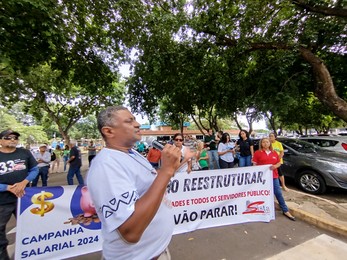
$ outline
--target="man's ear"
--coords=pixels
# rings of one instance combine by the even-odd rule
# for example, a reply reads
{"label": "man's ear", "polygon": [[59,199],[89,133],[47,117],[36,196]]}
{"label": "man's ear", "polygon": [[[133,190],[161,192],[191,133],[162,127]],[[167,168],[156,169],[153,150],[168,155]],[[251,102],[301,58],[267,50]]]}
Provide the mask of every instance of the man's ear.
{"label": "man's ear", "polygon": [[108,137],[112,137],[114,134],[114,129],[110,127],[106,126],[104,127],[102,127],[101,132],[102,132],[104,136]]}

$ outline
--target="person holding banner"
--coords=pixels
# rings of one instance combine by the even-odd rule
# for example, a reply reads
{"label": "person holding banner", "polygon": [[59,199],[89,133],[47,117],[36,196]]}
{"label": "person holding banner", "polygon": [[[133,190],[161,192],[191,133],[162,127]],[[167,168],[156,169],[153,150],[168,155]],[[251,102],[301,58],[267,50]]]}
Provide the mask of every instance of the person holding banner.
{"label": "person holding banner", "polygon": [[17,132],[10,130],[6,130],[0,133],[0,179],[0,260],[8,260],[10,259],[7,251],[8,241],[6,237],[6,225],[13,214],[16,218],[17,206],[17,198],[23,197],[25,193],[25,189],[30,182],[34,180],[38,173],[37,163],[31,152],[29,150],[17,147],[20,134]]}
{"label": "person holding banner", "polygon": [[279,177],[277,169],[282,165],[280,158],[277,152],[273,150],[271,143],[269,138],[262,138],[259,143],[259,149],[254,154],[252,161],[254,165],[264,165],[271,164],[270,168],[273,172],[273,187],[275,196],[279,204],[284,216],[293,221],[295,221],[295,217],[291,215],[283,197],[279,181]]}
{"label": "person holding banner", "polygon": [[168,183],[180,165],[181,152],[179,148],[172,145],[166,144],[161,152],[161,169],[155,170],[145,157],[133,149],[135,143],[141,140],[140,125],[128,109],[122,106],[113,106],[100,112],[97,118],[98,128],[106,144],[105,148],[99,152],[93,160],[87,176],[87,186],[99,218],[102,223],[103,247],[103,259],[127,259],[138,260],[159,259],[171,259],[167,249],[172,236],[174,225],[173,215],[171,202],[166,200],[166,191]]}

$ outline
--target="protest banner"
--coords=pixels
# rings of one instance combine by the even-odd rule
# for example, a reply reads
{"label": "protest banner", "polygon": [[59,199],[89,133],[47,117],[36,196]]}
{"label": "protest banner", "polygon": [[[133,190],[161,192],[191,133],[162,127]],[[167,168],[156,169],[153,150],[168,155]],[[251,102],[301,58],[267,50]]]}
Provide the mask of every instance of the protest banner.
{"label": "protest banner", "polygon": [[[204,228],[256,221],[268,222],[274,218],[274,209],[272,172],[268,166],[261,166],[193,172],[189,174],[185,173],[180,173],[173,177],[167,188],[167,198],[165,202],[172,206],[174,215],[172,221],[176,224],[174,234],[178,234]],[[57,186],[55,187],[43,187],[27,188],[25,196],[19,200],[17,225],[15,259],[62,259],[102,250],[101,224],[92,205],[86,186]]]}
{"label": "protest banner", "polygon": [[91,212],[84,212],[81,208],[87,208],[83,204],[87,198],[82,195],[82,186],[58,186],[54,187],[39,187],[27,188],[25,196],[19,200],[17,222],[15,259],[61,259],[89,253],[101,250],[102,242],[100,232],[101,224],[98,218]]}
{"label": "protest banner", "polygon": [[264,166],[258,166],[193,172],[190,174],[179,174],[172,179],[168,187],[168,196],[174,209],[174,220],[176,225],[174,234],[178,234],[204,228],[256,221],[267,222],[274,219],[273,178],[269,165]]}

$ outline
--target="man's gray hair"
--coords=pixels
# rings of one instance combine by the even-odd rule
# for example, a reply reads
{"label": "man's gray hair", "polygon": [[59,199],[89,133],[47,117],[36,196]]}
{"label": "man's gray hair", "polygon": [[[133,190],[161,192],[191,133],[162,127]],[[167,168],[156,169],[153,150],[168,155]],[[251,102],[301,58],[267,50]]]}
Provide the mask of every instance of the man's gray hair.
{"label": "man's gray hair", "polygon": [[104,137],[104,136],[101,130],[102,130],[103,127],[108,126],[115,126],[115,114],[119,111],[124,110],[128,110],[126,107],[122,106],[110,106],[100,112],[97,117],[97,121],[98,129],[102,136]]}

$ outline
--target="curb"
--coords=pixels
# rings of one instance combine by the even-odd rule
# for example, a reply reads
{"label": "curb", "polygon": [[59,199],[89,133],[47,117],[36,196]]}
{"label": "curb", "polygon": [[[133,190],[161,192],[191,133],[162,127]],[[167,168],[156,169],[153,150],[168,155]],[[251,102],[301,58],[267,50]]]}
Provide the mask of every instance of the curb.
{"label": "curb", "polygon": [[[308,223],[316,226],[325,230],[347,237],[347,225],[343,225],[324,218],[316,215],[304,210],[291,206],[287,204],[289,209],[293,214],[295,217]],[[327,199],[318,197],[318,196],[290,189],[290,193],[291,192],[305,196],[308,196],[317,200],[323,201],[334,206],[339,206],[336,203]],[[278,205],[278,201],[275,201],[277,205]]]}
{"label": "curb", "polygon": [[347,237],[347,227],[327,220],[322,218],[315,215],[299,209],[289,207],[290,211],[298,218],[310,224],[312,224],[321,228],[341,235]]}

